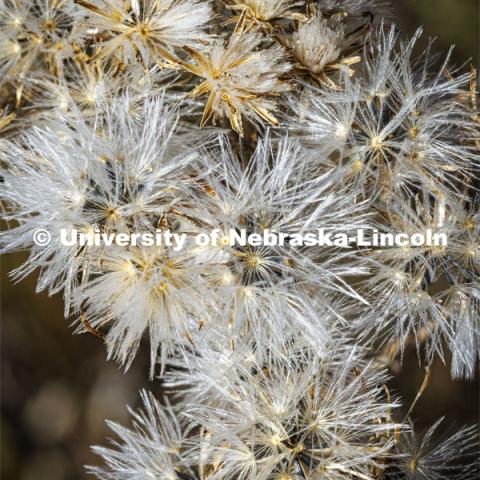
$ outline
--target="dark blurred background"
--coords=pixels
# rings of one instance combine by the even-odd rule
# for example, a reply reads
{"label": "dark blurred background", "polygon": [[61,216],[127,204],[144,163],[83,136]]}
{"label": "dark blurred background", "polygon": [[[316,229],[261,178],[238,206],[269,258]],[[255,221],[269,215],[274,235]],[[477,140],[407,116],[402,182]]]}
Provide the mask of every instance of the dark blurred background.
{"label": "dark blurred background", "polygon": [[434,50],[440,52],[449,50],[451,44],[455,46],[452,59],[459,66],[464,64],[467,60],[471,59],[474,66],[478,67],[480,63],[480,0],[392,0],[395,23],[406,33],[413,34],[419,26],[423,27],[424,35],[418,45],[423,46],[427,44],[429,38],[436,38]]}
{"label": "dark blurred background", "polygon": [[[27,257],[20,255],[6,255],[1,261],[1,480],[72,480],[87,478],[82,465],[98,463],[99,459],[90,453],[90,444],[105,443],[104,437],[110,435],[104,421],[107,418],[123,423],[127,422],[126,404],[136,406],[138,402],[138,390],[145,386],[158,393],[158,382],[149,383],[147,377],[148,356],[143,350],[127,374],[105,358],[105,349],[100,339],[89,335],[73,336],[67,321],[63,317],[63,300],[58,296],[50,298],[44,294],[35,295],[36,278],[30,278],[15,286],[9,279],[7,274]],[[420,24],[424,26],[425,38],[436,37],[435,50],[446,51],[452,43],[456,45],[453,57],[458,66],[471,58],[474,65],[479,65],[479,25],[480,5],[477,0],[394,0],[394,14],[401,29],[412,34]],[[414,417],[420,426],[427,426],[441,416],[448,416],[445,426],[451,423],[459,425],[478,423],[480,399],[478,378],[473,382],[454,382],[450,380],[449,369],[437,361],[434,367],[429,387],[415,409]],[[392,381],[392,387],[401,393],[406,404],[412,401],[423,379],[423,373],[414,354],[407,357],[403,372]]]}

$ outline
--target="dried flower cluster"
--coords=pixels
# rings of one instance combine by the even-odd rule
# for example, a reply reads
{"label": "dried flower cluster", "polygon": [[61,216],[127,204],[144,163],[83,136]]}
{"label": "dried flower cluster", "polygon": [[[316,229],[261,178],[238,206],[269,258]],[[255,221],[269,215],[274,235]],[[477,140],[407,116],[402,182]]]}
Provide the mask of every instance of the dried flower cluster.
{"label": "dried flower cluster", "polygon": [[[383,2],[339,0],[296,1],[290,0],[0,0],[0,168],[4,219],[10,227],[0,235],[0,252],[29,250],[29,260],[12,273],[17,280],[39,269],[38,290],[64,294],[66,316],[72,316],[79,332],[89,332],[103,339],[110,356],[128,369],[144,336],[149,338],[152,380],[157,373],[164,378],[167,399],[162,404],[143,392],[144,410],[133,413],[133,429],[110,424],[120,439],[111,449],[96,447],[106,466],[89,468],[99,479],[263,480],[436,480],[477,478],[475,429],[468,427],[441,443],[433,441],[439,422],[420,438],[410,418],[399,415],[401,401],[387,388],[388,369],[413,344],[428,370],[435,357],[451,354],[452,378],[474,379],[480,355],[480,128],[474,71],[464,73],[427,51],[418,57],[413,54],[420,32],[407,41],[382,16],[387,8]],[[268,230],[292,237],[329,229],[349,235],[367,226],[387,233],[427,231],[448,234],[448,246],[371,247],[233,246],[226,241],[229,230],[261,234]],[[169,246],[65,245],[59,233],[64,229],[115,235],[162,230],[186,236],[182,249]],[[221,242],[200,247],[193,238],[216,230]],[[42,228],[52,235],[48,246],[35,244],[33,233]]]}

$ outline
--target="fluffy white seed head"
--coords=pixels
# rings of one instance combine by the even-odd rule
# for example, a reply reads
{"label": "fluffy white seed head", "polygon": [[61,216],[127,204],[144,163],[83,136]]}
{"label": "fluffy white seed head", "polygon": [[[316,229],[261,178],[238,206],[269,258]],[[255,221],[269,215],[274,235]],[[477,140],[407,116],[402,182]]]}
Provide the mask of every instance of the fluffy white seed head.
{"label": "fluffy white seed head", "polygon": [[345,37],[344,26],[337,22],[329,22],[322,17],[321,13],[317,13],[314,17],[307,22],[300,24],[298,29],[293,33],[291,41],[291,47],[294,53],[296,60],[305,68],[314,73],[318,73],[324,70],[327,65],[336,62],[341,54]]}

